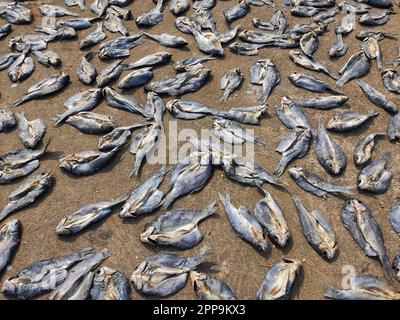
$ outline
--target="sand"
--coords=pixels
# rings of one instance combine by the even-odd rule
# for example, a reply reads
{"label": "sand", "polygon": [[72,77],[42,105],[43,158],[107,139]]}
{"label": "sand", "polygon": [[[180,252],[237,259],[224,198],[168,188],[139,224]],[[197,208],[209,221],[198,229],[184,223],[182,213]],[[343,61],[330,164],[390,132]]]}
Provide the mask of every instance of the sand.
{"label": "sand", "polygon": [[[61,70],[71,76],[71,83],[67,89],[51,97],[34,101],[15,107],[10,103],[23,94],[33,84],[60,71],[36,63],[36,71],[24,82],[12,87],[6,71],[0,73],[1,106],[17,112],[24,111],[28,119],[42,118],[48,129],[46,139],[51,137],[51,143],[38,171],[51,171],[56,179],[55,185],[49,194],[32,206],[13,215],[21,221],[23,228],[21,244],[9,270],[2,275],[1,282],[38,260],[60,256],[90,246],[98,250],[109,248],[110,256],[105,265],[119,269],[129,277],[136,266],[147,256],[166,251],[143,245],[138,237],[146,225],[159,215],[163,210],[141,219],[122,221],[116,211],[113,215],[76,236],[61,238],[55,234],[55,227],[62,218],[87,204],[113,199],[131,190],[154,174],[162,164],[145,164],[139,179],[129,178],[128,174],[135,159],[127,150],[102,171],[94,175],[77,179],[62,172],[57,166],[60,156],[85,150],[96,150],[99,136],[85,135],[69,125],[54,127],[53,116],[64,111],[63,103],[68,97],[89,88],[78,81],[75,73],[83,52],[77,48],[77,41],[51,42],[48,47],[59,54],[62,60]],[[325,200],[305,192],[296,186],[286,171],[282,178],[301,199],[307,209],[320,209],[331,222],[336,232],[339,249],[337,257],[331,262],[327,262],[314,251],[305,240],[295,207],[289,195],[269,185],[264,185],[265,189],[271,192],[284,210],[293,238],[287,249],[274,247],[269,255],[262,254],[237,236],[232,229],[221,203],[217,215],[200,224],[205,237],[200,246],[182,253],[187,256],[196,253],[202,245],[210,245],[213,250],[213,261],[219,267],[212,275],[227,282],[240,299],[254,299],[268,268],[283,258],[304,259],[303,270],[293,295],[293,299],[324,299],[323,292],[327,285],[340,287],[344,275],[353,270],[358,274],[371,274],[383,278],[382,268],[377,260],[366,257],[344,227],[340,217],[343,200],[331,195]],[[283,95],[295,97],[310,98],[316,95],[292,86],[286,76],[297,71],[315,75],[334,87],[334,81],[323,74],[312,73],[297,66],[289,58],[287,50],[268,48],[261,50],[259,56],[247,57],[233,54],[227,49],[223,59],[207,62],[206,66],[212,70],[212,78],[199,92],[185,95],[184,99],[200,102],[221,110],[227,110],[233,106],[251,106],[257,104],[256,98],[260,88],[249,83],[249,67],[259,59],[271,59],[278,67],[282,79],[268,100],[269,111],[260,126],[243,126],[254,130],[257,137],[267,143],[266,149],[255,146],[255,161],[271,172],[281,157],[274,149],[288,130],[277,120],[274,110]],[[346,170],[339,178],[330,177],[316,160],[314,144],[306,156],[292,164],[309,169],[330,181],[355,186],[358,171],[352,160],[353,149],[358,140],[366,134],[386,131],[390,115],[370,103],[353,80],[341,90],[350,97],[348,103],[353,111],[367,112],[373,110],[379,111],[380,115],[355,133],[329,135],[346,151],[348,162]],[[392,153],[389,169],[394,175],[389,191],[382,195],[370,196],[356,192],[355,197],[365,202],[382,228],[388,254],[391,260],[399,248],[399,238],[389,224],[388,213],[398,193],[400,173],[397,164],[400,160],[399,146],[381,138],[373,155],[374,160],[387,152]],[[207,207],[210,202],[218,199],[218,192],[229,192],[235,205],[243,204],[252,211],[262,196],[255,188],[241,185],[228,180],[221,170],[216,170],[204,190],[176,201],[172,208],[199,209]],[[176,30],[172,13],[166,7],[164,21],[149,31],[156,34],[167,32],[184,37],[190,42],[186,50],[164,48],[146,38],[143,45],[132,50],[127,62],[132,62],[148,54],[163,50],[174,54],[170,64],[154,69],[154,79],[174,76],[174,63],[190,56],[202,56],[191,37]],[[330,24],[328,33],[320,37],[320,47],[315,56],[336,73],[353,53],[359,50],[361,42],[356,40],[354,31],[344,40],[350,47],[346,56],[336,60],[329,60],[328,51],[334,40],[334,25]],[[235,92],[224,104],[218,103],[222,95],[218,82],[227,71],[237,67],[241,69],[245,78],[240,90]],[[29,26],[13,26],[12,34],[0,43],[0,52],[8,51],[7,42],[13,36],[33,32],[34,27],[41,24],[41,15],[37,5],[44,3],[63,4],[61,0],[33,1],[26,5],[33,10],[36,20]],[[209,117],[194,121],[174,120],[167,112],[163,118],[167,133],[171,123],[177,125],[178,131],[189,127],[199,133],[201,129],[211,129],[213,119]],[[95,111],[113,116],[121,126],[144,121],[141,117],[111,108],[103,102]],[[233,26],[240,24],[242,29],[250,29],[252,18],[270,19],[275,9],[264,6],[251,8],[251,12],[244,18],[234,22]],[[375,62],[365,80],[384,93],[394,102],[399,102],[399,98],[385,89]],[[9,133],[0,135],[0,153],[21,147],[16,129]],[[319,122],[325,123],[340,110],[322,111],[303,109],[315,128]],[[398,40],[386,39],[381,43],[385,66],[397,56]],[[222,12],[237,1],[219,1],[213,12],[217,20],[218,30],[228,30]],[[153,7],[153,2],[136,0],[129,7],[135,16]],[[1,186],[0,206],[6,206],[8,196],[22,181]],[[290,27],[310,20],[292,17],[282,1],[276,1],[287,17]],[[170,299],[194,299],[193,290],[189,282],[185,289]],[[396,32],[400,19],[398,14],[379,30]],[[146,96],[142,88],[126,92],[144,104]],[[132,35],[139,30],[133,20],[125,23]],[[78,32],[80,40],[95,29],[91,28]],[[96,58],[93,64],[100,70],[107,65]],[[107,41],[120,35],[107,33]],[[168,178],[161,187],[165,192],[168,188]],[[83,16],[91,15],[90,10],[82,11]],[[132,299],[142,299],[135,291]],[[356,32],[362,28],[357,23]],[[91,50],[98,52],[98,45]]]}

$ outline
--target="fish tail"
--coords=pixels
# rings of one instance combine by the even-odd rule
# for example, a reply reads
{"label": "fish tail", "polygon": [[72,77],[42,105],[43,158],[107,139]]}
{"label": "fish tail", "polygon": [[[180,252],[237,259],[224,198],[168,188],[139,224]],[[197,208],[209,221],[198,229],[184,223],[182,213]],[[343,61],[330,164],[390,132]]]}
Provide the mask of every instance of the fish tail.
{"label": "fish tail", "polygon": [[382,256],[378,258],[379,259],[382,265],[385,277],[388,283],[391,284],[392,282],[392,270],[390,261],[387,255],[386,254]]}
{"label": "fish tail", "polygon": [[224,93],[220,100],[220,103],[225,103],[229,96],[229,94],[227,91],[225,92]]}
{"label": "fish tail", "polygon": [[220,199],[223,204],[225,208],[229,206],[230,204],[230,195],[227,193],[223,194],[225,193],[219,193],[219,195]]}
{"label": "fish tail", "polygon": [[368,114],[370,117],[374,117],[379,115],[379,112],[374,110],[370,111],[369,110]]}
{"label": "fish tail", "polygon": [[172,197],[170,192],[162,201],[161,204],[162,208],[166,209],[174,202],[175,198]]}
{"label": "fish tail", "polygon": [[324,292],[324,296],[328,298],[336,299],[336,298],[338,295],[338,290],[335,289],[331,287],[326,287]]}
{"label": "fish tail", "polygon": [[354,187],[352,186],[341,186],[339,192],[344,194],[347,195],[352,195],[354,191]]}
{"label": "fish tail", "polygon": [[279,162],[274,170],[273,174],[277,176],[281,176],[283,173],[287,165],[287,162],[285,158],[283,156],[282,158]]}
{"label": "fish tail", "polygon": [[202,215],[201,219],[203,219],[214,214],[218,209],[218,205],[216,201],[214,201],[210,203],[210,205],[206,208],[208,209],[203,210],[204,214]]}
{"label": "fish tail", "polygon": [[13,102],[13,105],[16,106],[20,105],[29,100],[29,96],[27,95],[24,96],[18,99]]}
{"label": "fish tail", "polygon": [[336,85],[339,87],[343,87],[344,85],[347,81],[345,78],[341,77],[338,81],[337,79]]}
{"label": "fish tail", "polygon": [[188,258],[187,265],[189,269],[195,269],[195,268],[203,263],[207,262],[212,254],[212,250],[210,246],[206,245],[207,246],[202,247],[200,251],[196,256]]}
{"label": "fish tail", "polygon": [[255,144],[261,147],[265,148],[266,147],[266,143],[263,142],[256,139],[254,140],[254,144]]}
{"label": "fish tail", "polygon": [[77,252],[77,256],[78,255],[80,260],[85,260],[90,257],[93,256],[93,250],[95,250],[91,247],[87,247],[81,250],[82,251]]}

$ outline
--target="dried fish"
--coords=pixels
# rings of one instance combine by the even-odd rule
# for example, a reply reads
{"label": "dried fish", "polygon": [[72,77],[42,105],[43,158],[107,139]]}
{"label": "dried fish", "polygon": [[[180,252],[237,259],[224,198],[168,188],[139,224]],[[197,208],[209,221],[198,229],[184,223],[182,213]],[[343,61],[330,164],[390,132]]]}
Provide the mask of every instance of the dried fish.
{"label": "dried fish", "polygon": [[224,194],[220,193],[220,199],[224,206],[232,227],[239,237],[253,245],[260,250],[266,252],[271,249],[267,239],[262,227],[255,217],[253,217],[247,208],[241,205],[237,208],[231,203],[231,199],[229,194]]}
{"label": "dried fish", "polygon": [[44,136],[46,131],[46,127],[42,119],[37,119],[30,121],[26,118],[24,112],[20,113],[16,113],[15,116],[17,120],[18,124],[18,134],[21,141],[26,148],[35,148],[42,140]]}
{"label": "dried fish", "polygon": [[21,184],[17,189],[10,193],[9,198],[9,203],[5,207],[0,214],[0,220],[2,220],[12,213],[17,211],[30,205],[36,201],[40,197],[52,186],[54,179],[50,172],[44,172],[30,178]]}

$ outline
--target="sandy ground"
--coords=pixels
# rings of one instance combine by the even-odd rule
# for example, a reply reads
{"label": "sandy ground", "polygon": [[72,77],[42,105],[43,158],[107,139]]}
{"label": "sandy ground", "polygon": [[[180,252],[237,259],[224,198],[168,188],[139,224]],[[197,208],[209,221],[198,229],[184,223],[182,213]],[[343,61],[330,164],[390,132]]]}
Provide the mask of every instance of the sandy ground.
{"label": "sandy ground", "polygon": [[[87,135],[68,125],[54,127],[53,116],[64,111],[63,102],[72,95],[88,88],[79,82],[76,76],[76,69],[83,53],[77,47],[77,41],[51,42],[48,47],[62,57],[62,70],[71,75],[71,85],[65,90],[49,98],[29,102],[19,107],[13,107],[10,103],[23,94],[33,84],[59,71],[36,63],[36,70],[30,78],[13,89],[5,71],[0,74],[1,107],[7,107],[15,111],[24,111],[29,119],[42,118],[46,123],[51,141],[48,152],[42,159],[40,170],[50,170],[57,181],[50,194],[34,205],[13,215],[22,221],[23,231],[21,244],[9,270],[1,277],[3,281],[25,267],[41,259],[60,256],[90,246],[98,250],[108,248],[111,255],[105,264],[119,269],[129,276],[142,259],[160,250],[142,245],[138,237],[146,225],[163,211],[138,220],[122,221],[116,213],[74,237],[60,238],[55,235],[55,228],[61,218],[88,204],[111,199],[131,190],[158,170],[160,165],[144,165],[140,180],[127,177],[135,158],[126,151],[102,171],[92,176],[76,179],[61,172],[57,160],[60,156],[85,150],[95,150],[99,137]],[[233,231],[221,204],[218,215],[203,222],[200,227],[206,236],[201,245],[210,245],[214,251],[213,260],[220,269],[214,276],[227,282],[240,299],[253,299],[269,267],[283,258],[304,259],[303,272],[294,293],[294,299],[323,299],[325,285],[340,286],[346,266],[354,266],[356,273],[367,273],[383,278],[382,268],[377,260],[366,257],[345,229],[339,216],[344,201],[331,195],[325,201],[299,189],[285,172],[281,179],[290,184],[289,190],[297,194],[308,209],[319,209],[324,212],[336,231],[339,248],[337,258],[329,264],[309,246],[303,235],[296,210],[288,194],[268,185],[264,186],[278,201],[284,210],[293,238],[292,243],[285,249],[274,248],[270,254],[264,255],[240,239]],[[197,101],[225,111],[233,106],[255,106],[258,88],[249,83],[249,68],[259,59],[268,58],[273,60],[281,73],[281,82],[268,100],[269,114],[255,130],[256,135],[267,143],[266,150],[255,146],[255,162],[272,171],[281,156],[273,150],[288,131],[277,119],[273,110],[283,95],[309,98],[315,95],[292,86],[286,76],[295,71],[309,72],[297,66],[289,59],[287,50],[261,49],[259,56],[249,57],[235,55],[227,50],[224,58],[206,63],[212,71],[212,79],[198,92],[184,96],[185,100]],[[294,163],[314,171],[330,181],[345,184],[355,185],[358,171],[352,160],[352,152],[357,141],[367,133],[386,131],[390,115],[368,102],[354,81],[343,87],[343,92],[350,97],[351,110],[365,112],[377,109],[381,114],[361,130],[350,134],[330,134],[347,153],[348,165],[344,174],[337,178],[329,177],[316,160],[314,144],[306,157]],[[395,174],[389,191],[380,196],[368,196],[356,193],[356,197],[364,201],[372,211],[383,231],[388,254],[391,260],[399,248],[399,238],[389,224],[388,213],[398,193],[400,173],[397,164],[400,160],[398,146],[383,139],[379,141],[374,155],[374,159],[389,151],[392,157],[388,168]],[[235,205],[243,204],[251,210],[263,196],[254,188],[243,186],[228,180],[220,170],[216,170],[206,187],[200,192],[175,201],[174,208],[197,209],[205,208],[211,201],[218,200],[218,191],[229,192]],[[168,65],[154,69],[155,79],[174,76],[173,63],[191,55],[201,56],[190,36],[181,33],[174,28],[174,17],[166,7],[164,21],[150,31],[154,33],[169,32],[186,38],[190,43],[187,50],[164,48],[146,38],[144,45],[133,49],[126,62],[131,62],[148,54],[163,50],[173,53],[173,61]],[[329,60],[328,51],[334,40],[334,27],[330,25],[330,31],[320,38],[320,46],[316,56],[336,73],[352,54],[361,48],[354,32],[344,39],[350,47],[346,56],[336,60]],[[240,90],[231,96],[225,104],[218,103],[223,91],[219,89],[220,78],[229,70],[239,66],[245,78]],[[13,26],[12,34],[0,43],[0,52],[5,52],[10,37],[31,32],[41,19],[38,5],[42,3],[63,4],[61,0],[30,2],[27,6],[33,10],[36,20],[29,26]],[[110,108],[104,102],[94,111],[114,116],[121,126],[144,121],[138,116]],[[251,13],[232,25],[240,24],[242,29],[251,28],[251,18],[256,17],[269,20],[274,11],[271,7],[251,7]],[[375,62],[370,73],[365,77],[367,81],[383,92],[394,102],[399,101],[398,97],[388,92],[384,87]],[[16,130],[0,136],[0,153],[21,147]],[[398,40],[385,39],[381,42],[385,65],[397,57]],[[320,111],[304,109],[315,127],[319,121],[325,123],[340,110]],[[205,118],[195,121],[177,121],[178,129],[191,128],[199,132],[203,128],[211,128],[212,118]],[[213,12],[218,20],[218,30],[227,30],[222,11],[234,5],[236,1],[219,1]],[[130,7],[135,17],[152,7],[153,2],[136,0]],[[8,195],[21,181],[1,186],[0,206],[6,206]],[[393,15],[389,23],[379,30],[396,32],[400,21],[400,15]],[[290,27],[309,20],[291,17],[282,1],[277,1],[288,18]],[[190,284],[172,299],[194,299],[194,294]],[[127,92],[141,103],[145,102],[145,92],[141,88]],[[139,31],[132,20],[125,23],[132,34]],[[334,86],[333,80],[322,74],[313,74]],[[172,117],[166,112],[164,122],[167,131]],[[79,39],[93,31],[93,27],[79,32]],[[94,64],[99,70],[107,65],[96,58]],[[189,255],[199,251],[199,246],[182,254]],[[107,40],[118,37],[118,34],[107,33]],[[162,186],[163,191],[168,188],[166,179]],[[132,298],[141,299],[135,291]],[[87,9],[82,15],[92,15]],[[357,23],[356,32],[361,29]]]}

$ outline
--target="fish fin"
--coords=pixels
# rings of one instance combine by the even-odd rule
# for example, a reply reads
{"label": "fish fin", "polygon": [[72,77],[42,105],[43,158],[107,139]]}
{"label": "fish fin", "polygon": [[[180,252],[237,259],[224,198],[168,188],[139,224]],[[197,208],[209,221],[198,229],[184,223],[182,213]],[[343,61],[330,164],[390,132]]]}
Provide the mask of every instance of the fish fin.
{"label": "fish fin", "polygon": [[29,100],[29,95],[26,95],[16,100],[12,103],[14,106],[18,106]]}

